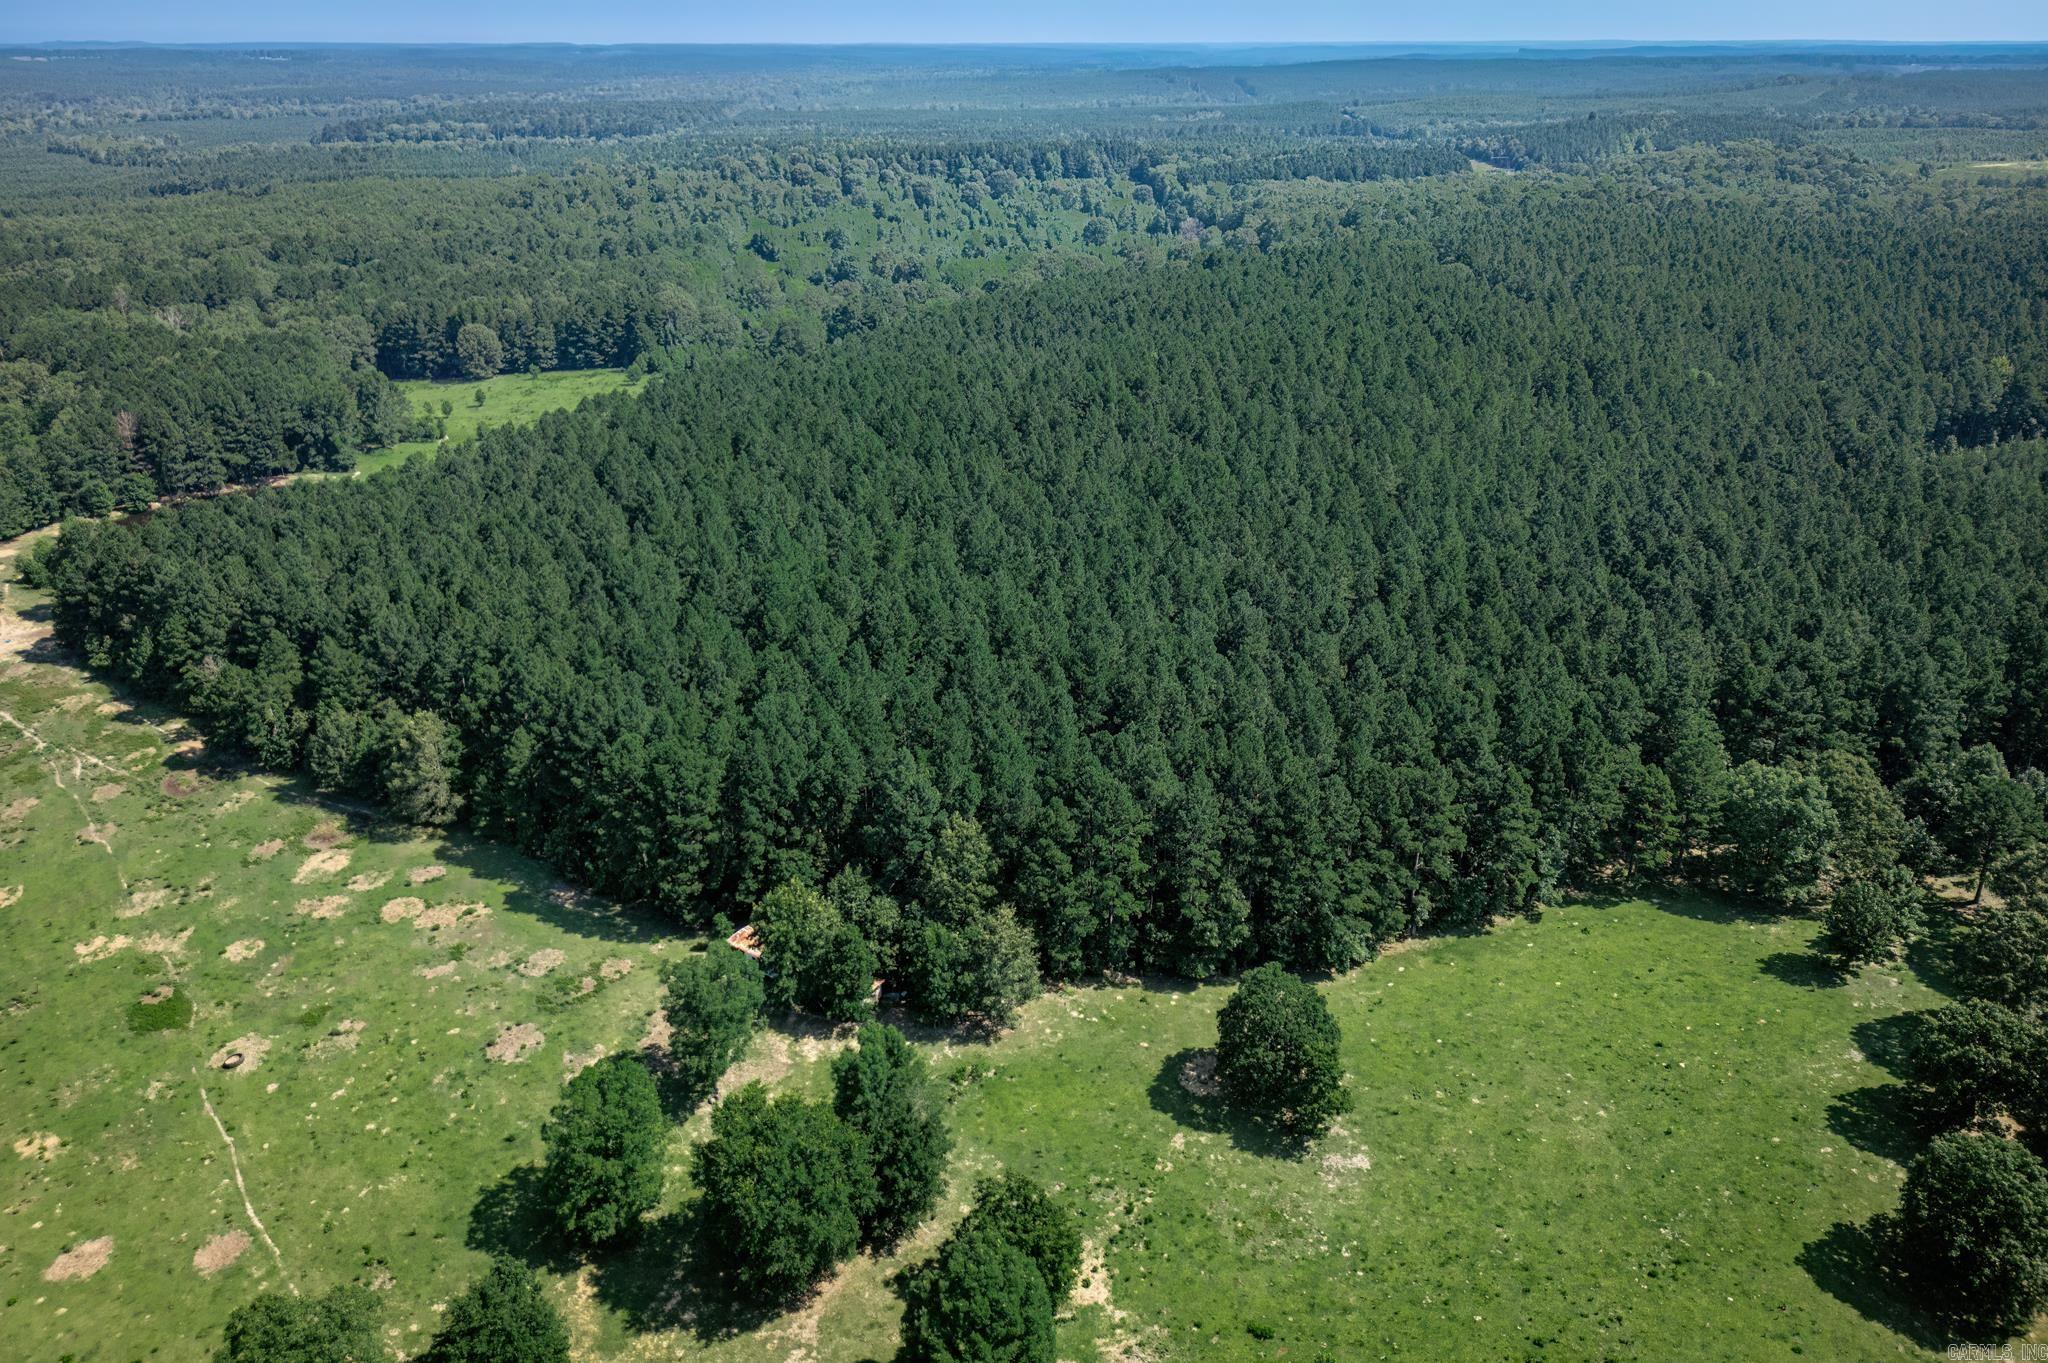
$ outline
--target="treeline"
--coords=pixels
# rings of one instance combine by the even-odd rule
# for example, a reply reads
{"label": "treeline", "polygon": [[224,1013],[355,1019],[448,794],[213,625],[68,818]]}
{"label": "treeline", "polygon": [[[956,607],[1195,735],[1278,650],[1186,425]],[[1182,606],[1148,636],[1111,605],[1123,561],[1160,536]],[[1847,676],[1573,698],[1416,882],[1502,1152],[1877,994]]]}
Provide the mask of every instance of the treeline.
{"label": "treeline", "polygon": [[1505,168],[1521,169],[1533,166],[1583,166],[1618,157],[1671,150],[1694,144],[1717,146],[1734,141],[1757,141],[1787,147],[1800,145],[1806,134],[1800,123],[1764,113],[1684,113],[1658,112],[1622,114],[1589,113],[1581,118],[1540,121],[1471,131],[1460,140],[1461,149],[1472,157]]}
{"label": "treeline", "polygon": [[11,358],[0,362],[0,536],[14,535],[70,515],[92,515],[301,471],[348,469],[361,448],[389,443],[408,434],[414,418],[395,387],[342,341],[301,326],[270,332],[185,335],[172,315],[136,317],[88,326],[23,326],[8,339]]}
{"label": "treeline", "polygon": [[427,772],[474,823],[619,896],[656,901],[693,920],[853,866],[917,924],[930,842],[961,818],[988,844],[983,900],[1013,907],[1052,975],[1152,966],[1200,975],[1256,959],[1341,967],[1396,935],[1520,911],[1556,882],[1659,861],[1715,841],[1718,773],[1751,761],[1776,772],[1841,747],[1903,789],[1990,743],[2017,769],[2048,764],[2041,601],[2048,514],[2041,447],[2016,443],[1940,454],[1925,443],[1974,382],[1971,362],[2039,329],[2043,268],[2034,209],[1951,217],[1844,201],[1829,219],[1726,196],[1654,198],[1616,181],[1414,200],[1416,217],[1317,251],[1207,255],[1199,268],[1078,279],[938,313],[797,367],[721,362],[391,478],[186,507],[139,527],[69,531],[57,560],[59,634],[130,685],[175,699],[218,736],[337,789],[388,793]]}

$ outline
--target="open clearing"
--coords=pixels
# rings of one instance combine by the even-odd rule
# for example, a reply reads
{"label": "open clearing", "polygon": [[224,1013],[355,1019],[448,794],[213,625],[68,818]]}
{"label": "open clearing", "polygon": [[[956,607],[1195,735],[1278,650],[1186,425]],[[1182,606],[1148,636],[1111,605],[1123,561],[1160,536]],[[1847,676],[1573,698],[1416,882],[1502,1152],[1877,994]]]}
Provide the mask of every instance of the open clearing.
{"label": "open clearing", "polygon": [[[612,392],[637,390],[640,380],[628,380],[623,369],[548,370],[538,374],[505,374],[481,381],[409,380],[396,385],[416,410],[438,417],[443,400],[453,408],[446,417],[447,443],[455,444],[474,437],[481,426],[528,425],[550,412],[573,408],[586,398]],[[356,467],[365,476],[401,464],[416,456],[431,456],[442,447],[438,439],[406,442],[362,454]],[[486,399],[480,407],[476,402],[478,392]]]}
{"label": "open clearing", "polygon": [[[1891,1122],[1886,1069],[1901,1012],[1939,1001],[1915,970],[1869,971],[1844,983],[1811,969],[1808,922],[1747,917],[1693,896],[1561,906],[1534,922],[1396,953],[1327,987],[1345,1035],[1358,1109],[1305,1159],[1277,1159],[1217,1112],[1200,1079],[1223,987],[1080,988],[1044,996],[993,1046],[926,1037],[958,1137],[954,1196],[899,1260],[848,1264],[802,1312],[761,1318],[722,1303],[690,1234],[687,1152],[703,1113],[677,1134],[668,1207],[635,1250],[586,1266],[552,1255],[535,1232],[529,1195],[541,1120],[573,1067],[646,1036],[662,957],[686,948],[654,923],[558,890],[547,870],[491,845],[396,832],[321,803],[304,786],[214,763],[174,718],[146,707],[100,711],[109,694],[49,653],[38,599],[11,583],[0,620],[0,745],[0,885],[20,887],[0,968],[0,1109],[8,1117],[1,1325],[20,1357],[204,1359],[228,1311],[263,1290],[381,1284],[394,1355],[423,1348],[444,1304],[499,1246],[546,1268],[582,1358],[673,1356],[834,1363],[889,1356],[898,1308],[886,1277],[936,1243],[975,1173],[1011,1166],[1064,1191],[1091,1244],[1087,1280],[1061,1327],[1062,1359],[1556,1358],[1892,1358],[1916,1352],[1913,1317],[1856,1287],[1857,1225],[1893,1205],[1909,1143]],[[762,1032],[741,1072],[822,1095],[838,1037],[794,1024]],[[129,1005],[169,984],[197,1005],[189,1028],[132,1032]],[[295,909],[342,898],[339,917]]]}

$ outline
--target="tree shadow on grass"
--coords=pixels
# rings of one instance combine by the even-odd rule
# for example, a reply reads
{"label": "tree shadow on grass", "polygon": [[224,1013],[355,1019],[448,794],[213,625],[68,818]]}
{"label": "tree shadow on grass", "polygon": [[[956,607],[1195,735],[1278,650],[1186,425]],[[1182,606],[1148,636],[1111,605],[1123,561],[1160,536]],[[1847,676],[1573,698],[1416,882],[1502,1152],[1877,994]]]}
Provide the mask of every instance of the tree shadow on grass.
{"label": "tree shadow on grass", "polygon": [[1916,975],[1930,988],[1950,999],[1967,997],[1971,992],[1962,982],[1965,971],[1960,958],[1960,943],[1965,931],[1964,923],[1948,904],[1937,903],[1925,909],[1922,929],[1907,946],[1907,963]]}
{"label": "tree shadow on grass", "polygon": [[1819,1287],[1868,1319],[1930,1351],[1940,1351],[1956,1339],[1950,1330],[1911,1303],[1904,1281],[1892,1265],[1897,1261],[1891,1217],[1881,1216],[1864,1226],[1838,1221],[1824,1235],[1803,1247],[1796,1260]]}
{"label": "tree shadow on grass", "polygon": [[1150,1106],[1180,1125],[1198,1131],[1227,1136],[1238,1150],[1261,1156],[1288,1159],[1303,1157],[1309,1145],[1233,1111],[1219,1092],[1213,1092],[1213,1051],[1207,1048],[1187,1048],[1168,1056],[1149,1087]]}
{"label": "tree shadow on grass", "polygon": [[535,1164],[517,1167],[483,1191],[471,1212],[465,1242],[470,1248],[489,1253],[510,1255],[534,1268],[562,1274],[573,1270],[578,1262],[550,1216],[541,1192],[541,1167]]}
{"label": "tree shadow on grass", "polygon": [[1778,952],[1763,958],[1760,964],[1761,971],[1784,983],[1800,988],[1815,989],[1837,988],[1846,985],[1853,976],[1830,957],[1815,952]]}
{"label": "tree shadow on grass", "polygon": [[1867,1086],[1838,1096],[1827,1108],[1828,1127],[1860,1149],[1904,1165],[1918,1153],[1923,1143],[1911,1091],[1901,1084]]}
{"label": "tree shadow on grass", "polygon": [[1917,1013],[1907,1012],[1857,1023],[1851,1029],[1852,1040],[1865,1058],[1894,1077],[1907,1078],[1912,1051],[1924,1024]]}
{"label": "tree shadow on grass", "polygon": [[650,1222],[631,1241],[593,1261],[595,1296],[605,1307],[619,1314],[627,1328],[638,1333],[683,1329],[691,1332],[701,1344],[707,1344],[756,1329],[784,1311],[791,1303],[749,1299],[724,1269],[731,1257],[706,1241],[695,1204]]}

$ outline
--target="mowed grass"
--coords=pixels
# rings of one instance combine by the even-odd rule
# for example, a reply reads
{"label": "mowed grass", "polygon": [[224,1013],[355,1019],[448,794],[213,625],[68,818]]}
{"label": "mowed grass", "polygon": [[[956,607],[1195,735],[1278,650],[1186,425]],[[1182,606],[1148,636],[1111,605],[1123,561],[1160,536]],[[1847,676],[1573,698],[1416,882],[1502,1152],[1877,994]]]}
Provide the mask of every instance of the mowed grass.
{"label": "mowed grass", "polygon": [[[544,371],[538,374],[505,374],[478,381],[401,381],[397,386],[415,409],[432,417],[441,416],[441,403],[448,402],[446,443],[452,444],[473,438],[482,427],[524,426],[551,412],[572,409],[586,398],[618,391],[636,391],[643,380],[629,380],[622,368]],[[357,473],[366,476],[398,465],[418,456],[432,457],[445,443],[439,440],[410,441],[363,454],[357,462]],[[484,395],[482,406],[475,402],[478,392]]]}
{"label": "mowed grass", "polygon": [[[1062,1359],[1897,1358],[1940,1342],[1873,1286],[1859,1225],[1893,1205],[1913,1139],[1892,1121],[1899,1017],[1941,998],[1907,965],[1840,979],[1813,967],[1810,922],[1749,916],[1691,894],[1568,904],[1486,935],[1420,944],[1323,986],[1344,1031],[1357,1109],[1303,1157],[1274,1151],[1181,1081],[1184,1064],[1210,1043],[1226,987],[1086,987],[1047,994],[994,1044],[923,1033],[958,1137],[953,1182],[938,1218],[894,1258],[855,1260],[795,1310],[730,1300],[722,1251],[695,1239],[687,1151],[707,1125],[701,1110],[677,1129],[667,1205],[635,1246],[588,1264],[557,1253],[534,1212],[539,1126],[575,1059],[640,1044],[663,959],[691,946],[647,920],[577,896],[533,863],[479,841],[419,838],[317,800],[301,786],[214,762],[170,716],[127,708],[51,653],[39,601],[13,584],[0,620],[0,885],[10,949],[0,959],[0,1113],[5,1113],[0,1318],[13,1357],[204,1359],[230,1310],[260,1293],[359,1281],[378,1287],[394,1355],[423,1349],[445,1303],[497,1248],[545,1271],[581,1357],[840,1362],[891,1357],[900,1307],[889,1281],[957,1221],[975,1174],[1011,1167],[1056,1188],[1080,1216],[1090,1245],[1084,1286],[1060,1325]],[[822,1096],[845,1035],[786,1021],[763,1030],[727,1087],[753,1078]],[[133,1017],[166,984],[194,1005],[187,1025],[139,1031]],[[533,1024],[545,1040],[516,1064],[487,1059],[486,1047],[514,1024]],[[50,1281],[47,1272],[81,1246],[103,1264],[89,1277]],[[457,920],[437,929],[383,909],[408,896]],[[256,1056],[232,1072],[211,1064],[223,1047]]]}

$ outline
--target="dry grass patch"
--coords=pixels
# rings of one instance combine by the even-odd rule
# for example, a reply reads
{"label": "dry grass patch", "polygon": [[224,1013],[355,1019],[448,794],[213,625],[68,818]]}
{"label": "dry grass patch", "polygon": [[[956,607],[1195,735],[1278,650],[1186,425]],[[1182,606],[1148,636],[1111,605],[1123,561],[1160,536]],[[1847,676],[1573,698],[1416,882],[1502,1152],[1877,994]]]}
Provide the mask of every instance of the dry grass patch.
{"label": "dry grass patch", "polygon": [[0,909],[11,907],[21,899],[25,891],[25,886],[20,884],[0,887]]}
{"label": "dry grass patch", "polygon": [[125,793],[126,787],[119,783],[107,783],[95,787],[89,797],[95,803],[103,803],[116,798]]}
{"label": "dry grass patch", "polygon": [[534,953],[518,967],[519,973],[530,978],[538,978],[544,976],[564,963],[566,959],[566,953],[559,949],[549,948]]}
{"label": "dry grass patch", "polygon": [[487,905],[476,902],[437,905],[419,912],[414,920],[418,925],[429,929],[451,927],[463,922],[487,916],[490,911]]}
{"label": "dry grass patch", "polygon": [[407,876],[408,883],[417,886],[440,879],[447,874],[447,868],[439,863],[411,869]]}
{"label": "dry grass patch", "polygon": [[318,920],[328,920],[340,917],[345,913],[350,900],[346,894],[337,894],[316,898],[302,899],[295,904],[295,913]]}
{"label": "dry grass patch", "polygon": [[347,835],[339,820],[329,819],[321,822],[303,837],[302,842],[308,849],[317,851],[334,848],[347,839]]}
{"label": "dry grass patch", "polygon": [[174,799],[185,799],[197,794],[202,787],[201,781],[195,774],[176,772],[167,774],[159,782],[159,790],[164,796]]}
{"label": "dry grass patch", "polygon": [[210,1238],[193,1254],[193,1268],[203,1276],[209,1277],[233,1265],[251,1245],[250,1237],[239,1228]]}
{"label": "dry grass patch", "polygon": [[366,892],[380,888],[389,881],[391,872],[360,873],[348,881],[346,888],[352,892]]}
{"label": "dry grass patch", "polygon": [[100,1272],[111,1259],[114,1243],[112,1236],[103,1236],[78,1245],[59,1255],[43,1273],[44,1280],[53,1283],[87,1280]]}
{"label": "dry grass patch", "polygon": [[61,1138],[54,1133],[38,1132],[13,1142],[12,1148],[20,1159],[48,1162],[56,1158],[63,1144]]}
{"label": "dry grass patch", "polygon": [[380,917],[384,923],[394,923],[414,918],[425,908],[424,901],[416,897],[405,896],[389,900],[380,911]]}
{"label": "dry grass patch", "polygon": [[305,884],[312,880],[337,874],[349,865],[352,855],[346,850],[325,850],[316,853],[304,861],[293,876],[293,884]]}
{"label": "dry grass patch", "polygon": [[260,938],[245,938],[232,943],[224,949],[223,954],[230,962],[241,963],[254,958],[264,950],[265,942]]}
{"label": "dry grass patch", "polygon": [[138,917],[169,902],[172,896],[171,889],[158,887],[131,891],[128,904],[116,912],[116,917],[124,919]]}
{"label": "dry grass patch", "polygon": [[486,1048],[486,1057],[494,1062],[508,1064],[522,1063],[544,1044],[545,1036],[535,1024],[506,1024],[499,1034]]}
{"label": "dry grass patch", "polygon": [[260,1068],[273,1044],[268,1038],[256,1033],[249,1033],[226,1044],[213,1053],[208,1062],[210,1068],[236,1074],[250,1074]]}
{"label": "dry grass patch", "polygon": [[633,962],[625,958],[609,958],[602,962],[599,973],[605,981],[610,982],[620,979],[630,973],[633,967]]}
{"label": "dry grass patch", "polygon": [[131,938],[125,935],[118,934],[113,936],[99,935],[87,942],[74,945],[74,953],[82,963],[93,963],[104,960],[131,946]]}
{"label": "dry grass patch", "polygon": [[282,839],[271,839],[257,844],[251,848],[249,855],[251,861],[266,861],[274,857],[283,850],[285,844]]}
{"label": "dry grass patch", "polygon": [[38,797],[17,797],[0,811],[0,822],[19,822],[40,803]]}

